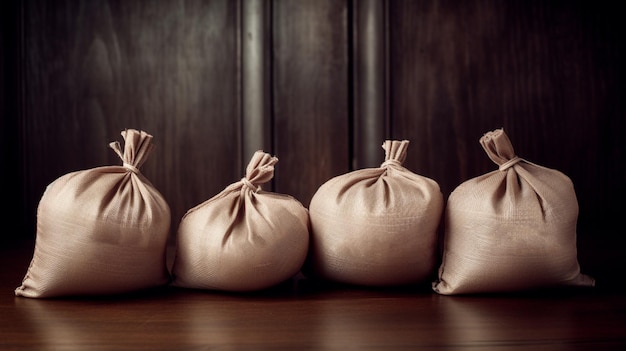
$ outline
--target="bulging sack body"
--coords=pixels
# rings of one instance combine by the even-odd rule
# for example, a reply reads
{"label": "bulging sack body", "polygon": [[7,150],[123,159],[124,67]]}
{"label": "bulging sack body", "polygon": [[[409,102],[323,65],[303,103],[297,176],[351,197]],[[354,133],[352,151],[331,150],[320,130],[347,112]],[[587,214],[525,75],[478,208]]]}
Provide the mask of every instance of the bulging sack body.
{"label": "bulging sack body", "polygon": [[118,142],[110,144],[123,161],[124,166],[108,166],[73,172],[58,178],[47,187],[38,205],[37,218],[37,231],[34,255],[21,286],[14,291],[17,296],[36,298],[87,295],[101,295],[130,292],[167,284],[169,277],[165,260],[165,253],[170,224],[170,209],[164,198],[138,170],[154,147],[151,143],[152,136],[144,132],[129,129],[121,133],[125,140],[123,155]]}
{"label": "bulging sack body", "polygon": [[497,170],[467,181],[458,186],[451,194],[446,207],[443,257],[439,272],[438,280],[433,283],[433,289],[440,294],[454,294],[496,292],[507,292],[563,286],[594,286],[594,279],[581,273],[577,258],[576,237],[576,226],[578,214],[577,198],[571,180],[561,172],[531,163],[516,156],[510,141],[503,128],[486,133],[479,141],[491,159],[499,166]]}
{"label": "bulging sack body", "polygon": [[387,140],[383,145],[386,154],[384,163],[378,168],[370,168],[353,171],[330,179],[317,190],[312,199],[309,207],[312,232],[311,250],[305,274],[338,282],[358,285],[375,286],[399,285],[430,282],[436,272],[437,264],[437,231],[443,209],[443,198],[439,186],[434,180],[415,174],[402,166],[406,156],[408,141]]}
{"label": "bulging sack body", "polygon": [[309,222],[308,211],[301,203],[291,196],[263,191],[260,186],[272,179],[277,158],[258,150],[248,165],[246,175],[242,180],[232,184],[216,196],[189,210],[182,219],[177,234],[177,248],[173,268],[173,286],[188,288],[230,291],[253,291],[272,287],[294,276],[299,272],[307,254],[309,242]]}

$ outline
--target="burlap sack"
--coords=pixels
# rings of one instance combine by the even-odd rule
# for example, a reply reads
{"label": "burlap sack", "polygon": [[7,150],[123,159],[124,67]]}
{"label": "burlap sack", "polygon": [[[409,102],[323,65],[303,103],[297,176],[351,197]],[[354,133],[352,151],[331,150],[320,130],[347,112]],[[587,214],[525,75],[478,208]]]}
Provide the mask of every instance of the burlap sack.
{"label": "burlap sack", "polygon": [[188,211],[183,218],[178,229],[176,254],[173,267],[173,286],[188,288],[239,292],[259,290],[271,287],[289,279],[298,273],[306,257],[309,243],[309,221],[307,209],[297,200],[291,196],[264,191],[259,187],[273,178],[275,165],[279,159],[261,151],[256,151],[248,165],[245,177],[239,181],[230,185],[219,194]]}
{"label": "burlap sack", "polygon": [[430,282],[436,274],[437,262],[437,232],[443,209],[443,198],[439,186],[434,180],[415,174],[402,166],[409,141],[386,140],[382,146],[385,151],[385,160],[379,168],[370,168],[353,171],[330,179],[317,190],[312,199],[309,207],[312,233],[311,251],[304,271],[307,275],[342,283],[369,286],[388,286]]}
{"label": "burlap sack", "polygon": [[445,232],[443,256],[438,279],[433,284],[434,291],[446,295],[467,293],[506,292],[563,286],[594,286],[594,281],[591,277],[581,274],[577,258],[576,237],[576,227],[578,212],[577,198],[571,180],[561,172],[536,165],[516,156],[510,141],[502,128],[485,134],[479,141],[490,158],[499,166],[497,170],[467,181],[458,186],[449,197],[445,214]]}
{"label": "burlap sack", "polygon": [[107,166],[69,173],[57,179],[47,187],[38,205],[37,218],[37,231],[34,255],[21,286],[14,291],[17,296],[38,298],[83,295],[101,295],[130,292],[167,284],[169,277],[165,260],[165,253],[170,224],[170,209],[163,197],[141,173],[139,169],[153,149],[152,136],[145,132],[129,129],[121,133],[125,141],[123,155],[118,142],[109,144],[123,161],[123,166]]}

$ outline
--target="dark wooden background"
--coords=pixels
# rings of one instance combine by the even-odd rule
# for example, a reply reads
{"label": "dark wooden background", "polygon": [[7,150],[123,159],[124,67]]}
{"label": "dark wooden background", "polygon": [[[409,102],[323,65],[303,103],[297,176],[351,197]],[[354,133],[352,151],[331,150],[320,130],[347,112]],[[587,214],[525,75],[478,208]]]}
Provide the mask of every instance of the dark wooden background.
{"label": "dark wooden background", "polygon": [[364,167],[379,166],[384,156],[380,146],[384,139],[410,139],[406,168],[437,180],[446,198],[460,182],[496,169],[477,142],[483,133],[504,126],[519,156],[570,175],[575,185],[580,207],[578,235],[579,256],[583,271],[596,276],[599,285],[623,285],[625,260],[624,206],[626,177],[622,139],[625,131],[623,15],[614,1],[376,0],[259,0],[85,1],[8,0],[0,4],[0,88],[3,225],[2,240],[8,242],[35,237],[36,206],[47,184],[67,172],[121,162],[106,144],[121,139],[120,132],[127,127],[151,132],[157,147],[141,170],[167,198],[172,210],[173,234],[185,210],[212,196],[243,176],[245,166],[254,151],[260,148],[279,157],[274,181],[265,188],[292,195],[307,206],[316,189],[330,177]]}

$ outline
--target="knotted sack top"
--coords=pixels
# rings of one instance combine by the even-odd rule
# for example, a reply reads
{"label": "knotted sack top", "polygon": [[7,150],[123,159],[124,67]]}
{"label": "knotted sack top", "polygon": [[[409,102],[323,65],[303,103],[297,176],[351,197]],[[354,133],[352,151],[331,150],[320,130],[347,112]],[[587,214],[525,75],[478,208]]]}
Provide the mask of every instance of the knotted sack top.
{"label": "knotted sack top", "polygon": [[568,285],[594,285],[593,279],[581,274],[577,259],[576,240],[576,225],[578,213],[578,205],[573,185],[570,179],[561,172],[534,164],[517,156],[509,139],[502,128],[486,133],[479,141],[491,160],[499,166],[497,170],[464,182],[453,191],[448,200],[445,215],[445,231],[443,260],[439,270],[439,279],[432,284],[435,291],[444,294],[514,291]]}
{"label": "knotted sack top", "polygon": [[312,247],[310,259],[307,265],[307,274],[331,280],[352,284],[378,286],[415,283],[427,279],[436,267],[437,230],[443,209],[443,198],[438,184],[433,180],[414,173],[403,167],[409,144],[408,140],[386,140],[381,147],[385,150],[385,160],[380,167],[357,170],[332,178],[320,186],[313,197],[309,208],[312,228]]}
{"label": "knotted sack top", "polygon": [[77,295],[100,295],[128,292],[167,284],[169,277],[165,263],[165,252],[170,224],[170,210],[168,204],[156,188],[140,173],[139,169],[153,149],[152,136],[146,132],[128,129],[121,132],[125,142],[123,154],[119,142],[109,144],[123,161],[123,166],[106,166],[69,173],[57,179],[47,187],[39,203],[37,213],[37,232],[35,250],[31,264],[21,286],[15,290],[16,296],[37,297],[51,297]]}
{"label": "knotted sack top", "polygon": [[172,284],[180,287],[215,290],[238,291],[250,291],[268,288],[294,276],[300,269],[306,257],[309,241],[309,222],[307,209],[296,199],[288,195],[264,191],[261,186],[272,179],[278,158],[262,151],[256,151],[246,169],[246,175],[241,180],[230,185],[214,197],[189,210],[182,219],[177,235],[177,251],[173,268],[174,279]]}

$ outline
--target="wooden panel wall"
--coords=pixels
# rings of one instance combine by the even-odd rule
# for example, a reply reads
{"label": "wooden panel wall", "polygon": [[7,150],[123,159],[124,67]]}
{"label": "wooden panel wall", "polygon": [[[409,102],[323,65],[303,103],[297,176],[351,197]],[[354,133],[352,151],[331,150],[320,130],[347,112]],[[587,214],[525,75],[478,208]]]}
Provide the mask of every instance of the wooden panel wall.
{"label": "wooden panel wall", "polygon": [[510,136],[519,155],[546,166],[562,170],[574,178],[582,196],[582,204],[587,212],[607,200],[611,190],[607,185],[615,186],[614,175],[624,176],[624,167],[612,162],[605,164],[604,153],[608,152],[620,159],[623,155],[618,133],[623,132],[624,107],[619,95],[623,90],[618,62],[623,56],[623,42],[616,37],[617,18],[611,14],[611,8],[586,2],[509,1],[505,2],[473,1],[390,1],[390,16],[395,19],[391,27],[391,99],[394,137],[411,139],[420,154],[412,154],[407,163],[411,167],[422,170],[441,180],[446,194],[464,180],[495,168],[479,146],[478,138],[486,131],[503,126]]}
{"label": "wooden panel wall", "polygon": [[47,184],[66,172],[121,162],[107,146],[109,141],[121,140],[120,131],[129,128],[141,129],[153,134],[157,148],[142,168],[143,172],[165,196],[172,208],[173,224],[177,222],[185,211],[241,177],[239,99],[239,42],[238,35],[239,11],[237,2],[227,0],[154,2],[150,1],[72,1],[61,3],[34,0],[26,2],[24,10],[24,82],[24,115],[26,195],[30,213]]}
{"label": "wooden panel wall", "polygon": [[12,230],[5,230],[0,236],[0,243],[26,237],[31,237],[30,228],[25,228],[27,222],[26,218],[25,201],[21,195],[24,187],[22,169],[23,165],[21,148],[23,141],[20,130],[21,114],[19,105],[21,88],[20,69],[20,42],[18,33],[20,32],[20,5],[13,2],[7,2],[0,5],[0,171],[4,185],[0,190],[0,194],[4,203],[0,218]]}
{"label": "wooden panel wall", "polygon": [[377,0],[262,0],[118,1],[108,0],[51,2],[41,0],[7,1],[2,5],[2,70],[2,165],[17,163],[15,172],[7,172],[19,190],[9,198],[19,209],[4,215],[23,217],[24,230],[3,234],[10,238],[33,237],[36,204],[47,184],[66,172],[119,162],[106,143],[120,139],[119,132],[125,128],[141,128],[153,134],[157,148],[142,170],[167,197],[173,212],[174,229],[185,211],[242,177],[245,166],[254,150],[263,149],[279,157],[274,181],[267,188],[294,196],[306,206],[319,186],[329,178],[358,168],[378,166],[384,156],[380,147],[385,138],[411,140],[405,167],[439,181],[445,197],[462,181],[495,169],[477,141],[486,132],[504,126],[520,157],[565,172],[575,183],[580,205],[579,252],[585,271],[608,280],[624,262],[619,248],[626,244],[618,228],[626,176],[621,138],[624,133],[624,41],[619,34],[624,25],[615,4],[608,1]]}
{"label": "wooden panel wall", "polygon": [[390,73],[391,135],[395,138],[405,138],[412,141],[406,163],[407,167],[437,180],[446,196],[465,180],[496,169],[477,142],[484,132],[503,127],[511,139],[518,155],[531,161],[563,172],[572,178],[577,192],[580,209],[578,236],[579,256],[584,269],[598,277],[601,284],[614,284],[616,280],[606,271],[625,263],[621,253],[626,241],[619,232],[620,203],[625,195],[624,148],[620,140],[625,131],[624,76],[623,72],[624,42],[617,34],[624,26],[613,6],[605,1],[389,1]]}
{"label": "wooden panel wall", "polygon": [[274,60],[274,138],[275,152],[281,161],[276,172],[276,191],[293,195],[306,205],[321,182],[348,169],[349,165],[349,142],[348,125],[349,119],[347,23],[348,6],[346,1],[309,1],[305,0],[291,1],[274,1],[274,40],[273,44]]}

